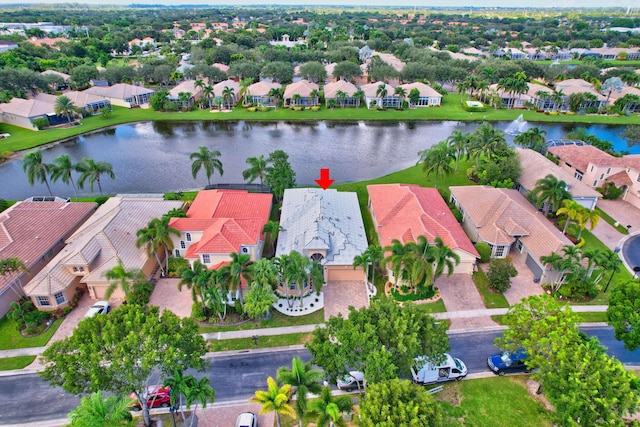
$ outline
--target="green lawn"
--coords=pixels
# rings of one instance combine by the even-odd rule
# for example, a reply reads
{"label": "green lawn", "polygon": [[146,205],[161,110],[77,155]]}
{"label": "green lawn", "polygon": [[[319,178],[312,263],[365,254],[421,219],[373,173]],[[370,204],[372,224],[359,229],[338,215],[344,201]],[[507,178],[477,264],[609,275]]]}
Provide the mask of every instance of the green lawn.
{"label": "green lawn", "polygon": [[0,152],[10,152],[23,150],[72,137],[99,129],[125,123],[160,120],[181,121],[199,121],[206,120],[229,121],[243,120],[258,121],[276,121],[280,120],[295,121],[333,120],[344,121],[355,121],[359,120],[378,121],[452,120],[461,121],[508,121],[516,119],[521,113],[527,121],[592,123],[615,124],[640,124],[640,116],[566,115],[551,116],[533,111],[511,110],[504,109],[498,110],[489,107],[486,112],[478,113],[466,112],[460,106],[461,95],[453,93],[445,95],[442,107],[409,109],[401,111],[390,110],[386,111],[369,110],[365,108],[337,108],[333,110],[324,108],[319,111],[306,111],[296,112],[282,108],[265,112],[249,112],[244,109],[239,108],[227,113],[212,113],[207,110],[169,113],[157,112],[150,109],[130,109],[122,107],[113,107],[113,111],[109,118],[105,119],[100,115],[89,117],[81,120],[81,125],[64,128],[49,129],[42,131],[33,131],[2,123],[2,132],[12,134],[0,144]]}
{"label": "green lawn", "polygon": [[528,376],[517,375],[513,376],[465,380],[444,385],[445,389],[434,396],[441,406],[446,418],[444,424],[451,427],[460,426],[470,427],[521,426],[534,426],[539,427],[552,426],[551,415],[526,389],[525,382]]}
{"label": "green lawn", "polygon": [[275,336],[260,336],[255,344],[252,338],[246,338],[227,340],[213,340],[209,341],[209,350],[214,352],[221,351],[242,350],[256,348],[262,348],[286,346],[304,344],[310,342],[312,334],[310,333],[293,333],[295,334],[290,334]]}
{"label": "green lawn", "polygon": [[0,358],[0,371],[7,370],[13,370],[22,369],[31,364],[35,360],[36,356],[16,356],[18,357],[4,358]]}
{"label": "green lawn", "polygon": [[[481,266],[478,266],[478,271],[473,274],[473,280],[487,309],[496,308],[508,308],[509,304],[503,294],[496,292],[489,288],[489,281]],[[483,265],[488,269],[488,265]]]}
{"label": "green lawn", "polygon": [[4,317],[0,321],[0,350],[5,350],[21,348],[40,347],[46,345],[51,337],[55,332],[62,322],[63,319],[56,320],[50,328],[44,333],[38,336],[30,338],[25,338],[17,331],[15,322]]}
{"label": "green lawn", "polygon": [[416,304],[415,304],[417,308],[421,311],[425,313],[442,313],[447,311],[443,301],[444,300],[440,299],[432,303]]}
{"label": "green lawn", "polygon": [[313,324],[319,324],[324,322],[324,310],[322,309],[313,313],[302,316],[288,316],[274,310],[273,311],[273,316],[271,319],[263,321],[252,321],[246,322],[238,326],[200,326],[199,331],[203,333],[221,332],[239,330],[245,330],[294,326]]}

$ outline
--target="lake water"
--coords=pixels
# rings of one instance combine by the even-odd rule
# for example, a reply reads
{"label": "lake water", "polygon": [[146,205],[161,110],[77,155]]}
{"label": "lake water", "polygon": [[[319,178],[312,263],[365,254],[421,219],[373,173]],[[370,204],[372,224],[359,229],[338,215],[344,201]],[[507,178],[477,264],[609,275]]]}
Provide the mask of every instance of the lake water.
{"label": "lake water", "polygon": [[[76,138],[43,150],[44,162],[50,163],[57,156],[67,152],[75,162],[87,157],[112,163],[116,179],[102,178],[102,186],[105,194],[128,193],[157,193],[202,188],[208,183],[202,170],[195,181],[192,177],[189,155],[201,145],[220,151],[224,170],[224,176],[212,175],[212,183],[243,183],[242,171],[247,168],[245,159],[281,149],[288,153],[299,185],[314,185],[321,168],[331,168],[331,177],[338,183],[376,178],[413,165],[418,161],[417,153],[448,137],[456,129],[471,133],[480,123],[448,121],[440,122],[272,122],[268,123],[246,122],[151,122],[123,125]],[[29,185],[20,159],[0,165],[0,199],[21,200],[34,195],[48,195],[45,184]],[[628,150],[620,135],[625,126],[591,125],[588,130],[600,138],[613,142],[618,150]],[[564,138],[577,124],[544,124],[538,125],[547,131],[547,139]],[[51,185],[55,195],[73,197],[71,187],[59,182]],[[504,131],[511,122],[499,122],[494,125]],[[640,153],[640,147],[635,147],[631,152]],[[88,195],[88,187],[80,193]],[[507,140],[512,142],[513,136],[507,135]]]}

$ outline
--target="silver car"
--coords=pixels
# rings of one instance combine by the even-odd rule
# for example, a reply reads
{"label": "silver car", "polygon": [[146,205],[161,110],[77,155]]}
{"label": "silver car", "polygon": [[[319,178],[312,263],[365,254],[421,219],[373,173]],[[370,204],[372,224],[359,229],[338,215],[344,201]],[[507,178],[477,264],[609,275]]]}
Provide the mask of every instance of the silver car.
{"label": "silver car", "polygon": [[98,314],[107,314],[110,310],[110,306],[109,302],[105,301],[98,301],[93,304],[93,305],[87,312],[84,317],[87,318],[93,317]]}
{"label": "silver car", "polygon": [[255,414],[251,412],[246,412],[239,414],[236,423],[236,427],[257,427],[257,419]]}

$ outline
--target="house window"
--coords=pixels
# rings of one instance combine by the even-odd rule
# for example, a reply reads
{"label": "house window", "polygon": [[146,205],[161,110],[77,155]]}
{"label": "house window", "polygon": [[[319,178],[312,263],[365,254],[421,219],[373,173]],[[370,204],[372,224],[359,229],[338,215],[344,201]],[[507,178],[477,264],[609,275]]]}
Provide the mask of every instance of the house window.
{"label": "house window", "polygon": [[638,174],[638,176],[636,180],[638,182],[640,182],[640,174]]}
{"label": "house window", "polygon": [[289,284],[290,290],[296,290],[297,288],[297,283],[293,282]]}
{"label": "house window", "polygon": [[574,176],[577,180],[582,181],[583,175],[581,173],[577,172],[575,172]]}
{"label": "house window", "polygon": [[63,292],[59,292],[55,294],[54,293],[55,302],[56,300],[56,305],[60,305],[65,303],[66,302],[66,298]]}
{"label": "house window", "polygon": [[[592,186],[595,187],[596,187],[598,182],[599,181],[595,180]],[[640,176],[639,177],[640,179]],[[640,183],[640,180],[639,181]]]}
{"label": "house window", "polygon": [[174,256],[177,257],[181,257],[180,251],[179,249],[175,249],[174,252]]}
{"label": "house window", "polygon": [[495,251],[495,257],[503,257],[504,255],[504,251],[505,247],[503,246],[496,246]]}
{"label": "house window", "polygon": [[204,265],[209,264],[211,263],[210,254],[203,254],[202,257],[202,261]]}
{"label": "house window", "polygon": [[77,273],[78,272],[85,272],[84,267],[78,267],[74,266],[73,268],[73,272]]}
{"label": "house window", "polygon": [[189,233],[185,233],[185,237],[187,242],[191,242],[192,241],[191,234]]}
{"label": "house window", "polygon": [[180,243],[180,248],[182,249],[186,249],[186,244],[185,242],[181,240]]}
{"label": "house window", "polygon": [[38,305],[41,306],[51,306],[50,300],[48,296],[38,296],[37,299]]}
{"label": "house window", "polygon": [[608,168],[606,173],[607,173],[608,176],[611,172],[611,168]]}
{"label": "house window", "polygon": [[523,246],[523,242],[520,240],[518,240],[517,244],[517,248],[519,252],[522,252]]}
{"label": "house window", "polygon": [[594,170],[594,166],[592,164],[591,168],[591,172],[595,171]]}
{"label": "house window", "polygon": [[322,254],[318,253],[315,253],[310,256],[310,259],[319,263],[320,263],[323,261],[324,257]]}
{"label": "house window", "polygon": [[604,179],[604,174],[601,174],[600,177],[601,180]]}

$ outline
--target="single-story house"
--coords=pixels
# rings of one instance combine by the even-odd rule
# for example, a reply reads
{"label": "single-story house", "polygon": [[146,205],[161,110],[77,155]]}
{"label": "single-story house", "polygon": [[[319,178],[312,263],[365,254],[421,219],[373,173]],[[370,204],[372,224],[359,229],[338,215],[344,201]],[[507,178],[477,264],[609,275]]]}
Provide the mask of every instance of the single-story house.
{"label": "single-story house", "polygon": [[[23,287],[45,267],[48,261],[63,249],[65,240],[94,212],[96,204],[83,202],[68,202],[64,199],[53,197],[48,197],[43,201],[35,201],[27,200],[17,203],[0,213],[0,259],[18,258],[28,268],[29,272],[18,272],[0,275],[0,319],[4,316],[10,308],[9,304],[25,296]],[[51,298],[60,299],[62,295],[52,294]]]}
{"label": "single-story house", "polygon": [[[29,296],[36,307],[41,310],[53,310],[67,306],[78,288],[87,288],[91,299],[104,299],[105,292],[111,283],[105,278],[105,273],[118,265],[119,260],[127,271],[138,269],[148,278],[158,266],[154,256],[149,257],[144,248],[136,248],[137,230],[144,228],[151,219],[160,217],[172,209],[182,207],[182,201],[164,201],[162,197],[142,196],[118,196],[110,198],[96,210],[94,214],[65,241],[66,245],[25,287],[25,293]],[[111,299],[122,299],[125,295],[117,288]]]}
{"label": "single-story house", "polygon": [[367,185],[369,197],[368,209],[371,213],[374,227],[378,235],[380,243],[383,247],[391,245],[393,240],[397,240],[404,244],[417,241],[419,236],[423,236],[432,244],[437,236],[441,238],[444,244],[460,257],[460,263],[454,268],[454,273],[472,274],[477,260],[480,256],[442,197],[436,188],[424,188],[417,185],[399,184]]}
{"label": "single-story house", "polygon": [[462,213],[462,227],[473,242],[486,242],[491,248],[491,256],[495,258],[517,257],[527,265],[533,274],[535,282],[550,283],[556,280],[561,272],[552,270],[540,261],[540,256],[548,256],[553,252],[560,253],[563,247],[572,243],[521,194],[517,190],[482,186],[451,186],[451,200]]}
{"label": "single-story house", "polygon": [[602,108],[608,104],[606,96],[603,95],[595,90],[592,84],[582,79],[570,79],[558,82],[554,85],[557,90],[561,90],[564,94],[564,109],[568,109],[570,95],[578,93],[587,93],[595,96],[596,100],[594,101],[589,101],[582,104],[581,108],[591,108],[589,107]]}
{"label": "single-story house", "polygon": [[548,175],[554,175],[559,181],[564,181],[567,185],[567,190],[571,194],[574,201],[589,209],[594,209],[601,194],[582,181],[582,175],[577,173],[572,174],[541,154],[531,149],[516,148],[516,151],[519,156],[522,169],[522,173],[516,187],[525,197],[536,185],[537,181],[544,178]]}
{"label": "single-story house", "polygon": [[296,251],[312,260],[319,262],[324,267],[324,277],[327,282],[336,281],[361,281],[365,283],[364,269],[353,269],[354,257],[363,253],[368,247],[366,235],[356,193],[350,192],[339,192],[334,189],[306,188],[285,189],[280,222],[282,229],[279,234],[276,250],[276,257]]}
{"label": "single-story house", "polygon": [[40,74],[44,76],[55,76],[61,79],[62,84],[55,84],[51,85],[53,90],[57,91],[58,90],[62,90],[66,89],[71,79],[69,74],[64,73],[53,70],[46,70],[40,73]]}
{"label": "single-story house", "polygon": [[[619,99],[627,95],[634,95],[640,97],[640,88],[632,86],[625,85],[620,92],[614,90],[609,94],[604,92],[604,95],[609,97],[609,103],[613,104]],[[640,102],[634,101],[625,106],[627,111],[634,112],[640,112]]]}
{"label": "single-story house", "polygon": [[[195,102],[199,100],[203,92],[202,87],[195,87],[195,80],[186,80],[175,86],[169,91],[169,95],[168,99],[172,102],[176,104],[181,108],[190,108]],[[191,96],[188,101],[182,101],[180,98],[180,93],[187,93]]]}
{"label": "single-story house", "polygon": [[[92,114],[97,112],[102,108],[111,108],[111,104],[109,100],[101,97],[84,92],[78,91],[69,91],[62,94],[72,102],[74,106],[82,109]],[[58,97],[58,96],[43,93],[39,93],[33,98],[37,100],[46,102],[54,106]]]}
{"label": "single-story house", "polygon": [[174,257],[184,257],[192,264],[198,260],[210,269],[216,269],[230,260],[230,253],[248,254],[253,261],[261,258],[264,241],[263,228],[268,221],[272,205],[272,194],[250,193],[245,190],[205,190],[199,192],[187,212],[187,218],[171,218],[169,225],[180,232],[180,236],[171,235],[174,246]]}
{"label": "single-story house", "polygon": [[226,90],[229,90],[232,95],[232,98],[228,100],[223,100],[224,103],[229,103],[234,104],[237,102],[240,90],[240,86],[239,83],[232,79],[228,79],[217,83],[213,86],[213,93],[216,98],[223,99]]}
{"label": "single-story house", "polygon": [[[430,86],[426,84],[419,82],[405,84],[400,86],[405,90],[407,99],[409,101],[409,105],[415,107],[425,107],[440,106],[442,99],[442,95]],[[410,93],[413,89],[417,89],[419,93],[419,97],[418,102],[414,104],[408,97]]]}
{"label": "single-story house", "polygon": [[[348,106],[358,106],[360,101],[353,96],[358,90],[356,86],[350,82],[343,80],[339,80],[334,82],[326,84],[324,87],[324,93],[325,103],[329,105],[329,100],[333,99],[337,106],[343,107]],[[343,92],[346,96],[343,98],[338,97],[338,92]]]}
{"label": "single-story house", "polygon": [[[319,89],[318,85],[303,79],[297,82],[293,83],[286,86],[283,97],[285,106],[302,106],[306,107],[313,106],[317,106],[319,98],[315,93],[318,93]],[[295,95],[300,95],[300,99],[294,99]]]}
{"label": "single-story house", "polygon": [[0,40],[0,53],[8,51],[19,47],[18,43],[11,41],[4,40]]}
{"label": "single-story house", "polygon": [[0,104],[0,122],[21,127],[31,130],[39,130],[33,123],[36,119],[43,118],[47,119],[50,125],[55,125],[69,122],[65,115],[57,115],[54,110],[53,104],[35,99],[12,98],[9,102]]}
{"label": "single-story house", "polygon": [[110,86],[94,86],[82,91],[85,93],[108,99],[111,103],[113,105],[131,108],[148,104],[150,99],[154,92],[154,90],[138,86],[122,83],[121,83]]}
{"label": "single-story house", "polygon": [[276,107],[278,99],[270,95],[271,90],[281,88],[281,84],[275,82],[259,81],[248,86],[244,103],[253,104],[261,106],[271,106]]}
{"label": "single-story house", "polygon": [[560,159],[560,166],[575,176],[580,176],[582,181],[593,188],[601,187],[608,182],[612,182],[623,191],[622,199],[640,209],[640,155],[636,154],[619,157],[615,157],[595,147],[580,141],[550,141],[548,151]]}
{"label": "single-story house", "polygon": [[[363,85],[359,88],[364,92],[365,101],[367,108],[375,108],[379,107],[386,108],[394,108],[401,107],[403,100],[399,97],[394,95],[395,86],[379,81],[377,82]],[[384,87],[385,94],[379,90]]]}

